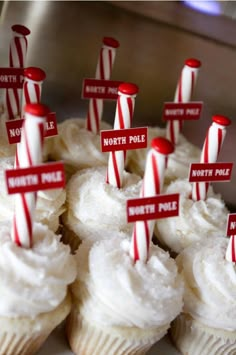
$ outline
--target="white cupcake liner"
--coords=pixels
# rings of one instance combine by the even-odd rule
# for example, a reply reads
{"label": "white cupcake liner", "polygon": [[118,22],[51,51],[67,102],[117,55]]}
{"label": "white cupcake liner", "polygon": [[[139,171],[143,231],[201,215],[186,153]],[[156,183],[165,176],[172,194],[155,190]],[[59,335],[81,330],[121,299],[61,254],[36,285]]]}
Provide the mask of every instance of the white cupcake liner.
{"label": "white cupcake liner", "polygon": [[229,331],[221,329],[207,327],[207,326],[191,318],[191,316],[184,314],[180,314],[174,321],[171,326],[171,331],[170,329],[171,336],[176,346],[180,352],[184,355],[236,355],[236,331]]}
{"label": "white cupcake liner", "polygon": [[69,343],[72,350],[76,355],[132,355],[136,354],[137,355],[146,354],[151,347],[166,334],[169,324],[162,327],[153,329],[145,330],[133,327],[132,328],[126,327],[99,327],[92,324],[82,317],[75,308],[71,313],[67,320],[66,332]]}
{"label": "white cupcake liner", "polygon": [[0,355],[32,355],[36,353],[43,344],[52,331],[66,318],[70,311],[71,307],[71,298],[69,294],[64,301],[53,311],[41,314],[34,318],[14,318],[0,317]]}

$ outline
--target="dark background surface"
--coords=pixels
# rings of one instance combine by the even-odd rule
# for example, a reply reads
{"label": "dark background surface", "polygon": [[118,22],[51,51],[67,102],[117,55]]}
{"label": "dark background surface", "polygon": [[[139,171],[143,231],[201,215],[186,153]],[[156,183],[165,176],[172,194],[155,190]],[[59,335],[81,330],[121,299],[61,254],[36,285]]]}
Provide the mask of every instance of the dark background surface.
{"label": "dark background surface", "polygon": [[[201,60],[202,64],[193,98],[204,102],[203,114],[199,121],[185,123],[183,132],[188,139],[201,148],[213,114],[222,114],[232,119],[232,126],[228,128],[226,138],[218,161],[236,162],[235,120],[236,106],[235,100],[236,92],[236,22],[226,17],[214,17],[198,13],[185,7],[179,2],[166,1],[148,2],[140,2],[44,1],[10,1],[2,3],[0,42],[0,66],[8,66],[8,54],[11,35],[11,25],[18,23],[23,24],[32,30],[28,40],[27,66],[39,66],[47,72],[47,78],[43,86],[42,101],[56,111],[58,122],[70,117],[86,116],[89,102],[81,99],[82,82],[84,78],[94,77],[98,56],[104,35],[114,37],[120,41],[120,47],[117,51],[111,79],[133,82],[139,86],[140,91],[136,99],[135,111],[133,119],[133,126],[144,125],[165,125],[161,118],[164,101],[173,101],[177,81],[185,60],[190,57],[195,57]],[[215,184],[215,189],[220,192],[232,211],[236,211],[236,170],[234,166],[232,182]],[[106,102],[103,119],[112,123],[114,119],[115,102]]]}

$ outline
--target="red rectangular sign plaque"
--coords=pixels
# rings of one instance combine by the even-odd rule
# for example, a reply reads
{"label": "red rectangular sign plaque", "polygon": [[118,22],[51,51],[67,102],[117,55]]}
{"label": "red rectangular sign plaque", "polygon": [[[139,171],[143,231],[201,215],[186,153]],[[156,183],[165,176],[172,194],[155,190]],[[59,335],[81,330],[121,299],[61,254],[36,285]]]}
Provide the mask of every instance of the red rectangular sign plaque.
{"label": "red rectangular sign plaque", "polygon": [[149,197],[133,199],[127,200],[126,211],[127,209],[127,219],[129,223],[132,222],[148,220],[178,216],[179,214],[179,194],[169,194],[167,195],[158,195],[153,197]]}
{"label": "red rectangular sign plaque", "polygon": [[[22,125],[23,125],[23,119],[15,119],[17,120],[12,120],[6,121],[6,126],[8,138],[9,143],[12,144],[19,143],[20,141]],[[52,112],[47,115],[45,126],[45,132],[44,136],[46,137],[53,136],[57,135],[57,127],[56,116],[54,112]]]}
{"label": "red rectangular sign plaque", "polygon": [[87,78],[83,80],[82,97],[84,99],[88,99],[92,98],[110,100],[116,100],[118,96],[118,89],[119,85],[123,83],[122,81],[101,80],[95,79],[87,79]]}
{"label": "red rectangular sign plaque", "polygon": [[0,88],[21,88],[23,87],[24,77],[24,68],[0,68]]}
{"label": "red rectangular sign plaque", "polygon": [[145,148],[147,147],[147,127],[141,127],[137,128],[134,128],[114,130],[105,130],[101,131],[101,151],[104,152],[123,150],[127,150]]}
{"label": "red rectangular sign plaque", "polygon": [[233,214],[228,214],[227,224],[226,233],[227,236],[236,235],[236,213],[231,213]]}
{"label": "red rectangular sign plaque", "polygon": [[63,188],[65,184],[64,164],[61,162],[57,162],[53,163],[50,163],[34,166],[27,168],[14,169],[5,171],[6,182],[8,194],[23,193],[30,192],[34,192],[40,190]]}
{"label": "red rectangular sign plaque", "polygon": [[211,182],[230,181],[233,165],[233,163],[193,163],[190,165],[189,180],[191,182]]}
{"label": "red rectangular sign plaque", "polygon": [[191,102],[183,103],[166,102],[164,105],[163,113],[163,117],[162,117],[164,121],[173,120],[197,120],[200,118],[202,110],[203,102]]}

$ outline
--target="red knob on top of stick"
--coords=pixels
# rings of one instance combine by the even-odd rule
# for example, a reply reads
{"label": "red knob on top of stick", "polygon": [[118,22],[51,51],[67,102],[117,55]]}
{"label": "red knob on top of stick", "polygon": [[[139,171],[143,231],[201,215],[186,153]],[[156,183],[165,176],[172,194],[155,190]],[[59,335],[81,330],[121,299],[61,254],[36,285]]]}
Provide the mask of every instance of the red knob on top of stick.
{"label": "red knob on top of stick", "polygon": [[47,116],[47,115],[50,111],[48,107],[47,106],[40,103],[30,103],[25,105],[24,110],[25,112],[30,114],[34,116],[37,116],[42,117]]}
{"label": "red knob on top of stick", "polygon": [[42,81],[46,78],[46,74],[42,69],[35,67],[29,67],[24,69],[24,75],[25,77],[34,81],[38,81],[38,82]]}
{"label": "red knob on top of stick", "polygon": [[109,47],[118,48],[120,45],[119,41],[118,41],[115,39],[111,37],[104,37],[103,40],[103,44],[109,46]]}
{"label": "red knob on top of stick", "polygon": [[151,142],[151,147],[158,152],[165,155],[168,155],[174,152],[174,145],[167,139],[163,137],[155,137]]}
{"label": "red knob on top of stick", "polygon": [[229,126],[231,124],[231,120],[225,116],[221,115],[215,115],[212,117],[212,121],[223,126]]}
{"label": "red knob on top of stick", "polygon": [[118,90],[120,93],[128,95],[136,95],[138,93],[139,89],[137,85],[132,83],[123,83],[119,85]]}
{"label": "red knob on top of stick", "polygon": [[188,58],[190,59],[186,59],[185,64],[186,65],[192,68],[197,68],[201,67],[201,61],[197,59],[193,58]]}
{"label": "red knob on top of stick", "polygon": [[30,34],[31,32],[28,28],[24,26],[19,24],[16,24],[11,27],[12,31],[13,31],[24,36],[26,36]]}

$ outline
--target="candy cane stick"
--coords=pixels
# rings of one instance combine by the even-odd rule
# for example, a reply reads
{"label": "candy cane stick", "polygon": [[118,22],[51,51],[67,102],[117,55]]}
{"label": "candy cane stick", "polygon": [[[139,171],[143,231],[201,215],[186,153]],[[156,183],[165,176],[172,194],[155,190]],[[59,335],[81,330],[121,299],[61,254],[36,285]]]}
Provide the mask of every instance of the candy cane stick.
{"label": "candy cane stick", "polygon": [[[107,37],[103,37],[103,45],[101,49],[97,65],[95,77],[96,79],[105,80],[110,80],[111,73],[115,58],[116,50],[119,46],[119,42],[113,38]],[[89,108],[86,123],[88,130],[96,134],[99,132],[100,126],[100,122],[102,117],[103,109],[103,99],[90,99],[89,104]]]}
{"label": "candy cane stick", "polygon": [[[151,145],[152,147],[147,156],[145,170],[141,192],[140,197],[149,197],[157,195],[161,192],[164,180],[164,176],[168,155],[174,151],[174,147],[172,143],[168,140],[162,137],[158,137],[153,139]],[[149,249],[152,236],[154,228],[155,220],[150,220],[148,221],[139,221],[135,222],[134,228],[132,236],[131,243],[130,255],[134,261],[141,260],[146,262],[148,258]]]}
{"label": "candy cane stick", "polygon": [[[23,107],[24,108],[26,104],[35,103],[39,103],[41,98],[42,87],[42,83],[46,76],[45,72],[39,68],[35,67],[29,67],[24,70],[24,78],[25,78],[23,86],[22,107],[22,118],[24,115]],[[18,151],[19,147],[19,142],[16,147],[15,162],[14,167],[15,165],[15,168],[19,167]]]}
{"label": "candy cane stick", "polygon": [[[45,80],[46,76],[45,72],[41,69],[36,67],[29,67],[24,70],[24,82],[23,86],[22,105],[22,109],[26,104],[33,103],[39,103],[41,98],[42,86],[43,81]],[[23,112],[22,112],[22,118],[23,116]]]}
{"label": "candy cane stick", "polygon": [[236,263],[236,237],[235,235],[231,235],[229,241],[225,256],[226,260],[232,262]]}
{"label": "candy cane stick", "polygon": [[[178,103],[190,101],[193,93],[194,86],[195,86],[199,69],[201,67],[201,63],[199,60],[192,58],[186,60],[183,68],[181,74],[175,93],[174,102]],[[183,123],[181,120],[171,120],[167,122],[166,135],[167,139],[169,139],[173,144],[177,144],[179,140],[179,135],[182,129]]]}
{"label": "candy cane stick", "polygon": [[[214,163],[216,162],[224,140],[226,133],[226,127],[230,125],[231,121],[226,116],[216,115],[211,118],[213,122],[209,128],[205,139],[200,159],[200,163]],[[192,186],[192,199],[195,201],[202,200],[206,200],[207,192],[209,187],[209,183],[205,182],[195,182]]]}
{"label": "candy cane stick", "polygon": [[[42,162],[42,155],[44,131],[44,124],[46,116],[49,111],[46,106],[39,104],[30,104],[25,106],[25,114],[26,118],[23,125],[22,129],[20,147],[18,151],[19,165],[20,168],[28,167],[36,165]],[[15,195],[15,211],[13,219],[12,240],[20,246],[27,248],[32,247],[32,230],[36,203],[37,193],[24,193]]]}
{"label": "candy cane stick", "polygon": [[[27,45],[28,45],[26,36],[30,35],[30,30],[24,26],[20,25],[15,25],[11,27],[13,32],[13,37],[10,44],[10,50],[9,57],[10,67],[20,68],[24,68],[25,64],[26,55],[27,49]],[[6,106],[8,115],[8,119],[13,119],[17,117],[20,113],[21,98],[22,90],[18,89],[6,89]]]}
{"label": "candy cane stick", "polygon": [[[134,84],[128,83],[124,83],[119,86],[118,91],[118,96],[115,117],[114,125],[114,129],[125,129],[130,128],[134,110],[135,98],[138,91],[138,87]],[[110,184],[119,188],[122,186],[124,166],[125,164],[126,151],[114,151],[109,154],[107,174],[106,178],[106,182]]]}

